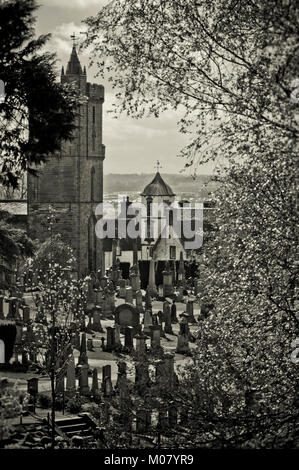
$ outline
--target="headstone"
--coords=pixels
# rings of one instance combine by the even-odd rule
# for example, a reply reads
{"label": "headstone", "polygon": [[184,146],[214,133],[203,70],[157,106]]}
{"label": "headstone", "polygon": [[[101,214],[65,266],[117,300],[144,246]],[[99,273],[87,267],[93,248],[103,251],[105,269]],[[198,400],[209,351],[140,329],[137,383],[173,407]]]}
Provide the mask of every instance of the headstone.
{"label": "headstone", "polygon": [[171,306],[171,323],[176,323],[178,322],[177,315],[177,308],[175,302],[173,302]]}
{"label": "headstone", "polygon": [[179,334],[178,337],[177,343],[176,352],[182,354],[188,353],[190,349],[189,346],[188,336],[184,334]]}
{"label": "headstone", "polygon": [[165,297],[169,296],[173,293],[172,278],[172,273],[169,268],[169,264],[167,262],[166,265],[165,269],[162,274],[163,274],[163,296]]}
{"label": "headstone", "polygon": [[149,289],[146,290],[145,301],[145,309],[151,311],[152,311],[152,303],[151,294]]}
{"label": "headstone", "polygon": [[88,365],[84,364],[83,364],[79,366],[78,365],[79,371],[79,388],[80,394],[85,395],[89,395],[90,393],[88,382],[88,372],[89,368]]}
{"label": "headstone", "polygon": [[99,332],[103,332],[103,329],[101,323],[101,316],[102,310],[100,306],[96,305],[93,312],[93,323],[92,327],[93,331]]}
{"label": "headstone", "polygon": [[94,351],[93,342],[92,338],[88,338],[87,341],[87,350],[90,351]]}
{"label": "headstone", "polygon": [[121,279],[119,283],[120,288],[119,291],[119,297],[121,298],[125,298],[126,296],[126,281],[125,279]]}
{"label": "headstone", "polygon": [[75,364],[74,357],[75,356],[71,355],[68,360],[67,370],[66,387],[66,392],[68,396],[74,396],[76,392],[76,383]]}
{"label": "headstone", "polygon": [[111,327],[106,327],[107,333],[106,351],[110,352],[114,350],[115,346],[115,328]]}
{"label": "headstone", "polygon": [[173,333],[171,321],[171,314],[170,307],[168,307],[164,313],[165,317],[165,322],[164,331],[165,333],[173,335]]}
{"label": "headstone", "polygon": [[136,352],[138,356],[141,356],[145,354],[146,352],[146,341],[148,338],[149,337],[143,334],[137,334],[136,336],[135,334],[136,344]]}
{"label": "headstone", "polygon": [[142,313],[143,311],[143,309],[142,294],[141,290],[137,290],[135,295],[136,301],[136,308],[139,313]]}
{"label": "headstone", "polygon": [[134,328],[129,326],[125,328],[125,348],[129,349],[129,350],[133,349],[133,345],[134,329]]}
{"label": "headstone", "polygon": [[79,365],[88,364],[87,348],[86,337],[86,333],[82,333],[81,338],[80,353],[78,363]]}
{"label": "headstone", "polygon": [[64,394],[64,374],[61,373],[57,375],[56,380],[56,394]]}
{"label": "headstone", "polygon": [[149,273],[148,286],[148,288],[147,289],[152,297],[156,297],[157,293],[157,288],[155,282],[155,262],[152,258],[150,261]]}
{"label": "headstone", "polygon": [[137,310],[135,306],[125,303],[119,305],[115,310],[115,323],[119,325],[121,329],[121,333],[124,333],[125,327],[129,326],[133,327],[135,335],[141,330],[140,321],[140,314]]}
{"label": "headstone", "polygon": [[104,395],[105,397],[109,397],[113,395],[113,389],[112,382],[110,377],[106,377],[104,381]]}
{"label": "headstone", "polygon": [[189,316],[189,322],[193,323],[197,323],[196,322],[194,315],[194,302],[193,300],[189,300],[187,303],[187,313]]}
{"label": "headstone", "polygon": [[96,368],[93,369],[92,382],[92,395],[95,396],[99,394],[98,379],[98,372]]}
{"label": "headstone", "polygon": [[115,324],[114,331],[115,339],[114,337],[114,342],[116,346],[121,346],[120,330],[120,326],[117,324]]}
{"label": "headstone", "polygon": [[153,324],[152,315],[151,311],[146,310],[144,314],[144,320],[143,331],[145,334],[149,334],[151,330],[150,329],[150,328]]}
{"label": "headstone", "polygon": [[111,365],[105,365],[107,366],[103,366],[102,371],[102,389],[104,392],[104,386],[105,380],[108,376],[111,380]]}
{"label": "headstone", "polygon": [[151,340],[151,348],[158,348],[160,347],[161,335],[161,326],[159,325],[154,325],[150,327],[151,334],[150,332]]}
{"label": "headstone", "polygon": [[125,302],[128,304],[133,304],[133,292],[132,287],[126,287],[126,291]]}

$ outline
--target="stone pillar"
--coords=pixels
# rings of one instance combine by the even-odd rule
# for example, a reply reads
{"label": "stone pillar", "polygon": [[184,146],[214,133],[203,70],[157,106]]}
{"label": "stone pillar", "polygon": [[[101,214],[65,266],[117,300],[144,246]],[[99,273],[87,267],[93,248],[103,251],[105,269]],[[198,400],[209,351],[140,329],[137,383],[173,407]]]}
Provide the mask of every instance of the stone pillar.
{"label": "stone pillar", "polygon": [[66,389],[66,391],[67,395],[71,397],[75,395],[76,391],[76,383],[75,364],[74,357],[75,356],[71,355],[68,361],[67,370]]}
{"label": "stone pillar", "polygon": [[88,365],[84,364],[79,366],[79,390],[82,395],[89,395],[90,393],[88,382],[88,373],[89,369]]}
{"label": "stone pillar", "polygon": [[133,304],[133,292],[132,287],[126,287],[126,291],[125,300],[126,303]]}
{"label": "stone pillar", "polygon": [[125,328],[125,347],[129,349],[133,349],[133,344],[134,328],[129,326]]}
{"label": "stone pillar", "polygon": [[197,323],[196,322],[194,315],[194,302],[193,300],[189,300],[187,303],[187,313],[189,316],[189,321],[193,323]]}
{"label": "stone pillar", "polygon": [[108,327],[106,328],[107,332],[107,336],[106,351],[111,352],[115,347],[115,328],[111,327]]}
{"label": "stone pillar", "polygon": [[180,257],[178,273],[178,281],[179,285],[184,285],[185,283],[185,269],[184,264],[183,253],[181,250],[180,255]]}
{"label": "stone pillar", "polygon": [[105,365],[107,366],[103,366],[102,371],[102,391],[104,391],[104,386],[105,380],[107,377],[111,379],[111,365]]}
{"label": "stone pillar", "polygon": [[155,262],[152,258],[150,261],[149,273],[148,286],[148,290],[151,296],[154,297],[157,295],[157,288],[155,282]]}
{"label": "stone pillar", "polygon": [[135,297],[136,301],[136,308],[139,313],[142,313],[144,309],[143,310],[142,294],[141,290],[137,290],[136,293]]}
{"label": "stone pillar", "polygon": [[114,331],[114,342],[116,346],[120,346],[122,345],[121,342],[120,334],[121,334],[120,330],[120,326],[117,324],[115,324]]}
{"label": "stone pillar", "polygon": [[169,268],[169,264],[167,262],[166,265],[165,269],[162,274],[163,274],[163,296],[166,297],[171,295],[173,291],[172,280],[172,273]]}
{"label": "stone pillar", "polygon": [[98,372],[96,368],[93,369],[92,382],[92,388],[91,390],[94,397],[98,395],[99,394],[98,379]]}
{"label": "stone pillar", "polygon": [[143,332],[146,334],[150,334],[151,331],[150,328],[153,324],[152,315],[151,311],[146,310],[144,314],[144,319]]}
{"label": "stone pillar", "polygon": [[87,365],[88,363],[87,348],[86,337],[86,333],[82,333],[81,338],[80,353],[78,363],[79,365],[83,365],[83,364]]}
{"label": "stone pillar", "polygon": [[165,316],[165,322],[164,331],[165,333],[173,335],[173,333],[171,321],[171,313],[169,305],[164,314]]}
{"label": "stone pillar", "polygon": [[178,323],[177,314],[177,308],[175,302],[173,302],[171,306],[171,323]]}

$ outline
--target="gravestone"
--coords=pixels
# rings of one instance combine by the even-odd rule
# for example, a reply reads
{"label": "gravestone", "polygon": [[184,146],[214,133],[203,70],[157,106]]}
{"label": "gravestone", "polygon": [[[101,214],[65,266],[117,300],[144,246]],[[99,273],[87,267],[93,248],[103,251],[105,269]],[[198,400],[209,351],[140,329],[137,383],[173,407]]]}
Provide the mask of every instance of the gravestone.
{"label": "gravestone", "polygon": [[146,310],[144,314],[144,318],[143,331],[145,334],[150,334],[150,328],[153,324],[152,315],[151,311]]}
{"label": "gravestone", "polygon": [[95,368],[93,369],[92,382],[92,387],[91,389],[93,398],[99,394],[98,379],[98,373],[97,368]]}
{"label": "gravestone", "polygon": [[126,327],[124,332],[125,336],[125,348],[129,349],[129,350],[133,349],[133,342],[134,332],[134,328],[129,326],[130,327]]}
{"label": "gravestone", "polygon": [[189,300],[187,303],[187,312],[186,312],[189,316],[189,322],[193,323],[197,323],[196,322],[194,315],[194,302],[193,300]]}
{"label": "gravestone", "polygon": [[125,298],[126,296],[126,280],[124,279],[120,279],[119,284],[119,297],[121,298]]}
{"label": "gravestone", "polygon": [[110,352],[114,350],[115,346],[115,328],[111,327],[106,327],[107,333],[106,350],[106,351]]}
{"label": "gravestone", "polygon": [[171,323],[178,323],[177,314],[177,308],[175,302],[173,302],[171,306]]}
{"label": "gravestone", "polygon": [[106,377],[104,381],[104,395],[105,397],[109,397],[113,395],[113,389],[112,382],[110,377]]}
{"label": "gravestone", "polygon": [[117,324],[115,324],[114,329],[114,337],[115,335],[114,340],[115,346],[121,346],[120,330],[120,326]]}
{"label": "gravestone", "polygon": [[136,305],[136,310],[140,313],[144,312],[143,311],[143,309],[142,294],[141,290],[137,290],[139,291],[136,291],[135,299]]}
{"label": "gravestone", "polygon": [[72,397],[75,395],[76,391],[76,381],[75,364],[74,357],[75,356],[71,355],[68,361],[67,369],[66,388],[66,392],[68,396]]}
{"label": "gravestone", "polygon": [[86,333],[82,333],[81,338],[80,353],[79,357],[78,362],[79,365],[88,364],[87,347],[86,337]]}
{"label": "gravestone", "polygon": [[145,354],[146,352],[146,341],[148,338],[149,337],[145,335],[141,333],[142,334],[139,334],[135,335],[136,343],[136,352],[138,356],[141,356]]}
{"label": "gravestone", "polygon": [[89,369],[88,365],[84,364],[83,364],[79,366],[78,365],[79,375],[79,388],[80,394],[85,395],[89,395],[90,393],[88,382],[88,373]]}
{"label": "gravestone", "polygon": [[102,391],[104,391],[104,386],[105,380],[107,377],[111,379],[111,365],[105,365],[107,366],[103,366],[102,371],[102,383],[101,388],[102,386]]}
{"label": "gravestone", "polygon": [[125,303],[126,302],[128,304],[133,304],[133,292],[132,287],[126,287]]}
{"label": "gravestone", "polygon": [[103,332],[104,331],[102,327],[101,322],[102,308],[98,305],[96,305],[93,312],[93,323],[92,327],[93,331],[99,332]]}
{"label": "gravestone", "polygon": [[151,346],[151,348],[160,348],[161,336],[161,326],[159,325],[152,325],[150,328]]}
{"label": "gravestone", "polygon": [[171,314],[170,307],[165,311],[164,316],[165,314],[165,322],[164,331],[165,333],[173,335],[173,333],[171,321]]}
{"label": "gravestone", "polygon": [[115,323],[119,325],[121,333],[124,333],[125,328],[128,326],[132,327],[134,329],[134,333],[137,334],[141,330],[140,319],[140,314],[137,310],[136,307],[130,304],[125,303],[118,306],[115,311]]}

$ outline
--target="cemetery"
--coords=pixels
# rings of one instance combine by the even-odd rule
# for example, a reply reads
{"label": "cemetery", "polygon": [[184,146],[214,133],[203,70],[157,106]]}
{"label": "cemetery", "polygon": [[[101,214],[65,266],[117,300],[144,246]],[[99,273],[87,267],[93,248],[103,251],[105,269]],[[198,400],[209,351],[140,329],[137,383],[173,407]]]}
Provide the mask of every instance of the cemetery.
{"label": "cemetery", "polygon": [[[179,279],[172,275],[168,262],[165,267],[166,275],[161,286],[155,285],[154,264],[151,260],[147,290],[140,289],[140,270],[144,264],[133,266],[129,279],[123,279],[117,263],[103,275],[100,271],[87,277],[81,285],[77,281],[77,295],[80,290],[79,301],[71,299],[67,307],[76,309],[68,312],[61,312],[58,304],[54,319],[49,299],[44,296],[42,291],[34,290],[33,279],[26,276],[16,281],[8,291],[2,291],[0,297],[0,339],[3,351],[0,367],[1,388],[9,393],[17,387],[19,409],[9,433],[1,437],[2,445],[46,448],[54,445],[60,447],[97,447],[107,445],[107,432],[118,431],[127,445],[151,447],[168,445],[168,434],[187,425],[188,418],[183,406],[178,407],[174,399],[175,390],[179,390],[179,369],[184,367],[196,345],[197,331],[201,316],[201,310],[198,292],[198,279],[186,280],[181,261],[181,273]],[[55,364],[49,365],[54,347]],[[43,334],[49,335],[48,344],[43,343]],[[53,420],[53,395],[55,403],[55,424]],[[63,274],[62,280],[66,283],[70,279]],[[168,296],[158,296],[159,290]],[[46,282],[51,282],[50,275]]]}

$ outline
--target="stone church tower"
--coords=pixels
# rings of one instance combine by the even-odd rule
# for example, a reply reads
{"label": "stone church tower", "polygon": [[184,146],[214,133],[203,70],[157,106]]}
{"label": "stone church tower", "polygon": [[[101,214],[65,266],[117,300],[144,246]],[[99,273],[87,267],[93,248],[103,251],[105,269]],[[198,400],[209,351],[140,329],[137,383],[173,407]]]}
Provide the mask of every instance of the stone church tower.
{"label": "stone church tower", "polygon": [[78,272],[80,276],[102,268],[102,255],[101,242],[95,235],[96,218],[94,212],[97,204],[103,201],[103,163],[105,156],[105,148],[102,142],[102,108],[104,100],[104,86],[87,82],[86,69],[82,69],[74,44],[66,72],[62,67],[61,82],[75,82],[81,91],[87,98],[87,102],[80,106],[73,140],[64,143],[62,149],[60,158],[53,157],[40,169],[38,177],[28,176],[28,217],[29,231],[32,237],[43,240],[49,236],[46,219],[49,214],[49,205],[54,207],[57,217],[57,221],[54,227],[54,232],[60,233],[64,241],[71,245],[78,260]]}

